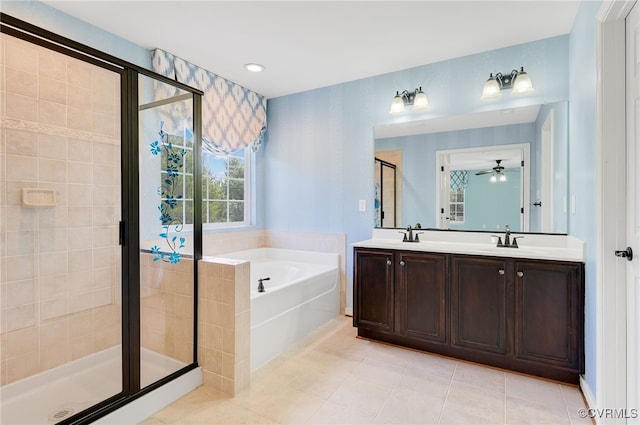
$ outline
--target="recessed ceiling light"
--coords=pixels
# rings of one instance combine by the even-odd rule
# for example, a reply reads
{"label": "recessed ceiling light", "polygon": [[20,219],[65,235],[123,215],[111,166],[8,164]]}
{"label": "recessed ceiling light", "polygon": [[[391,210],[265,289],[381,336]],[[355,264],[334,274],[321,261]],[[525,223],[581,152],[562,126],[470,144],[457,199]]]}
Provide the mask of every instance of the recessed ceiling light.
{"label": "recessed ceiling light", "polygon": [[244,67],[245,69],[252,72],[262,72],[265,68],[263,65],[255,63],[248,63],[244,65]]}

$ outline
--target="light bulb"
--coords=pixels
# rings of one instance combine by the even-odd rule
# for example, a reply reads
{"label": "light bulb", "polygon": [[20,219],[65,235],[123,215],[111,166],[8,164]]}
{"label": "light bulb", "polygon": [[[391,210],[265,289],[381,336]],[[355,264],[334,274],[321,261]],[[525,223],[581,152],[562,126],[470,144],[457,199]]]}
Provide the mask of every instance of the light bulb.
{"label": "light bulb", "polygon": [[515,78],[513,85],[512,93],[517,94],[526,94],[534,92],[534,90],[530,76],[523,70],[523,67],[521,67],[521,70]]}
{"label": "light bulb", "polygon": [[422,90],[421,87],[420,87],[415,96],[413,106],[413,110],[418,110],[429,109],[430,107],[428,99],[426,95]]}
{"label": "light bulb", "polygon": [[392,102],[391,107],[389,111],[390,114],[397,114],[403,112],[404,112],[405,108],[403,99],[397,91],[396,94],[393,99]]}
{"label": "light bulb", "polygon": [[491,73],[489,78],[486,82],[483,88],[481,99],[487,100],[488,99],[492,99],[499,98],[501,95],[500,91],[500,87],[496,78],[492,78],[494,77]]}

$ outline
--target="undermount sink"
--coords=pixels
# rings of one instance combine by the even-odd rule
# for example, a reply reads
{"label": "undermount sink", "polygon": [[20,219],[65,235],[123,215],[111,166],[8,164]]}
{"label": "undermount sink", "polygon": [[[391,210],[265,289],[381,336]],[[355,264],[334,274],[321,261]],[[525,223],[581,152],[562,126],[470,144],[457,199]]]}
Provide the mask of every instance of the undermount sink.
{"label": "undermount sink", "polygon": [[519,240],[519,247],[499,247],[489,241],[481,242],[477,240],[430,240],[427,235],[421,235],[422,239],[418,242],[405,242],[398,238],[375,238],[355,243],[354,246],[412,251],[434,252],[473,255],[483,255],[497,257],[505,257],[570,261],[584,261],[584,255],[583,250],[554,245],[540,246],[526,246],[527,240]]}

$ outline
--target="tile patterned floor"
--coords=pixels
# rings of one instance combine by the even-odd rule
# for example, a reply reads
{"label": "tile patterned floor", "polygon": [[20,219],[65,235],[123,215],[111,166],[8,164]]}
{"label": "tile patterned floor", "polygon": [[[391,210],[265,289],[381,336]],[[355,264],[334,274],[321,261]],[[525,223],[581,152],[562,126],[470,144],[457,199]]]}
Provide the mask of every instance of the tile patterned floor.
{"label": "tile patterned floor", "polygon": [[348,317],[338,317],[254,373],[251,388],[232,399],[202,386],[144,421],[142,425],[193,424],[488,424],[523,424],[592,425],[591,420],[578,417],[578,409],[587,407],[578,388],[464,362],[356,338],[356,331]]}

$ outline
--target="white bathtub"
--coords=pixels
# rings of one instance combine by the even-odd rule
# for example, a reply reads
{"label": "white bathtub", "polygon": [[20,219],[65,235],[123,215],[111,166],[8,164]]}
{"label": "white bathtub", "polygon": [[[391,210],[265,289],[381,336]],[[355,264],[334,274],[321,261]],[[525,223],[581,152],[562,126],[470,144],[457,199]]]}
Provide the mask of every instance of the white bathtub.
{"label": "white bathtub", "polygon": [[[250,351],[252,372],[285,350],[306,335],[339,314],[339,294],[340,290],[339,255],[333,254],[270,248],[260,248],[221,255],[221,257],[246,260],[250,261],[251,312]],[[263,281],[265,292],[258,292],[258,279],[269,277]]]}

